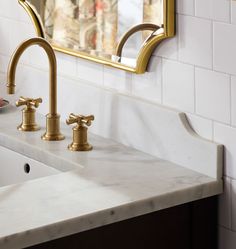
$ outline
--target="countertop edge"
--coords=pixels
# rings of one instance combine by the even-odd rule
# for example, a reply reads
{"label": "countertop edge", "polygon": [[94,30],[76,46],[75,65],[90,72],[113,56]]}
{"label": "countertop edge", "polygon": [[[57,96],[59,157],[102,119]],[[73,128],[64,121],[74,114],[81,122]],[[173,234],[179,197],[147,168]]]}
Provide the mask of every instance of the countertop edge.
{"label": "countertop edge", "polygon": [[[217,180],[210,182],[196,186],[189,190],[188,197],[183,193],[178,193],[178,201],[173,198],[176,193],[171,192],[165,195],[152,197],[135,202],[122,205],[92,213],[53,223],[40,227],[26,231],[10,235],[10,236],[0,238],[0,243],[1,249],[17,249],[31,246],[43,243],[78,233],[101,227],[107,225],[144,215],[150,213],[155,212],[191,202],[221,194],[223,190],[223,180]],[[196,196],[196,189],[198,187],[201,189],[197,198]],[[164,199],[168,199],[167,204],[163,204]],[[161,202],[162,206],[157,206],[157,202]],[[104,221],[104,217],[108,217],[110,218]],[[173,202],[169,202],[170,198],[172,198]],[[63,230],[65,227],[70,229],[66,230]],[[130,210],[132,210],[132,215],[130,214]],[[46,235],[45,230],[47,232],[48,238]]]}

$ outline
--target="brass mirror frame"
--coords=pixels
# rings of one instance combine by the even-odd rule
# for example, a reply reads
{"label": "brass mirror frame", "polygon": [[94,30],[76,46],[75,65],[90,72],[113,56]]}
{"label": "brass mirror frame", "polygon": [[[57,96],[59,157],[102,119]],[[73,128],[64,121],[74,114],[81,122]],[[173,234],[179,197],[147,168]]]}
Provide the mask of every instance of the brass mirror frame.
{"label": "brass mirror frame", "polygon": [[[73,50],[68,48],[64,48],[54,45],[52,46],[54,50],[74,56],[89,60],[98,63],[116,68],[137,74],[141,74],[145,73],[151,56],[154,50],[162,41],[175,35],[175,0],[163,0],[163,32],[159,34],[151,36],[150,38],[145,41],[138,54],[136,62],[136,68],[132,67],[116,62],[104,58],[100,58],[92,55],[87,54],[84,52],[77,52]],[[45,35],[43,30],[43,26],[37,14],[27,1],[28,0],[18,0],[19,4],[24,8],[30,17],[35,29],[37,36],[45,38]],[[128,37],[133,34],[133,29],[129,30],[123,37]]]}

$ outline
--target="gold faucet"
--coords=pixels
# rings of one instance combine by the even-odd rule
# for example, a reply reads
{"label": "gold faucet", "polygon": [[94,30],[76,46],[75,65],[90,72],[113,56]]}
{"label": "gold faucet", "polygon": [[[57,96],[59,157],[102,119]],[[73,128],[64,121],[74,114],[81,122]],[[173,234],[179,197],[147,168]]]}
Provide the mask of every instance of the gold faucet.
{"label": "gold faucet", "polygon": [[50,67],[49,96],[49,112],[46,117],[46,131],[42,138],[43,140],[52,141],[56,141],[63,140],[64,136],[60,132],[60,116],[57,112],[57,66],[56,57],[54,52],[51,46],[45,39],[41,38],[32,38],[25,41],[17,48],[12,56],[9,64],[8,69],[7,82],[8,80],[7,86],[8,94],[15,94],[15,77],[16,67],[20,57],[25,50],[29,47],[33,45],[38,45],[44,49],[47,55],[49,60]]}

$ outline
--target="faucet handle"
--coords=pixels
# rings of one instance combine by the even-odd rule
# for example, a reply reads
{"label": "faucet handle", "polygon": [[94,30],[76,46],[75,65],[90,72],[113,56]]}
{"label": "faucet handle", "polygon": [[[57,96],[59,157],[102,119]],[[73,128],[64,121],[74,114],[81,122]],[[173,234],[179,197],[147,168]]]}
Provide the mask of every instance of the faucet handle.
{"label": "faucet handle", "polygon": [[42,98],[33,99],[31,98],[26,98],[21,96],[17,102],[16,101],[16,105],[17,107],[25,105],[28,107],[26,108],[31,108],[33,107],[38,108],[40,103],[42,103]]}
{"label": "faucet handle", "polygon": [[69,125],[75,123],[77,123],[79,127],[80,126],[85,126],[83,125],[91,126],[92,122],[94,119],[94,115],[85,116],[83,115],[76,115],[72,113],[68,116],[70,117],[66,120],[66,123]]}
{"label": "faucet handle", "polygon": [[92,150],[93,146],[88,143],[87,138],[87,132],[88,128],[85,126],[90,126],[93,120],[94,120],[94,116],[92,115],[87,116],[81,115],[76,115],[72,113],[71,113],[66,121],[66,122],[68,125],[76,123],[78,124],[73,128],[73,141],[68,147],[69,150],[74,151],[87,151]]}
{"label": "faucet handle", "polygon": [[26,106],[22,111],[22,123],[16,128],[21,131],[36,131],[40,129],[40,128],[36,123],[35,118],[35,114],[36,110],[33,107],[37,108],[42,101],[42,99],[40,98],[34,99],[30,98],[26,98],[21,96],[17,102],[16,101],[16,105],[17,107],[26,105]]}

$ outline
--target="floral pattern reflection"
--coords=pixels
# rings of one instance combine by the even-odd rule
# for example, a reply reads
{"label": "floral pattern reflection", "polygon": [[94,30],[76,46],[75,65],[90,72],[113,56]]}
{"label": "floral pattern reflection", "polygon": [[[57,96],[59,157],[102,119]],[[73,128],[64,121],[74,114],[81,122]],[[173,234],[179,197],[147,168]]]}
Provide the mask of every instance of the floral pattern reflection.
{"label": "floral pattern reflection", "polygon": [[[110,58],[111,55],[115,53],[115,49],[119,40],[118,34],[122,21],[118,19],[119,12],[125,10],[126,1],[112,0],[44,0],[44,4],[40,9],[40,15],[44,24],[46,36],[52,44],[59,46],[100,56]],[[139,4],[138,9],[143,13],[140,19],[140,22],[150,22],[158,24],[162,24],[162,13],[161,9],[163,0],[138,0]],[[143,39],[145,39],[148,33],[143,33]],[[137,0],[133,1],[137,6]]]}

